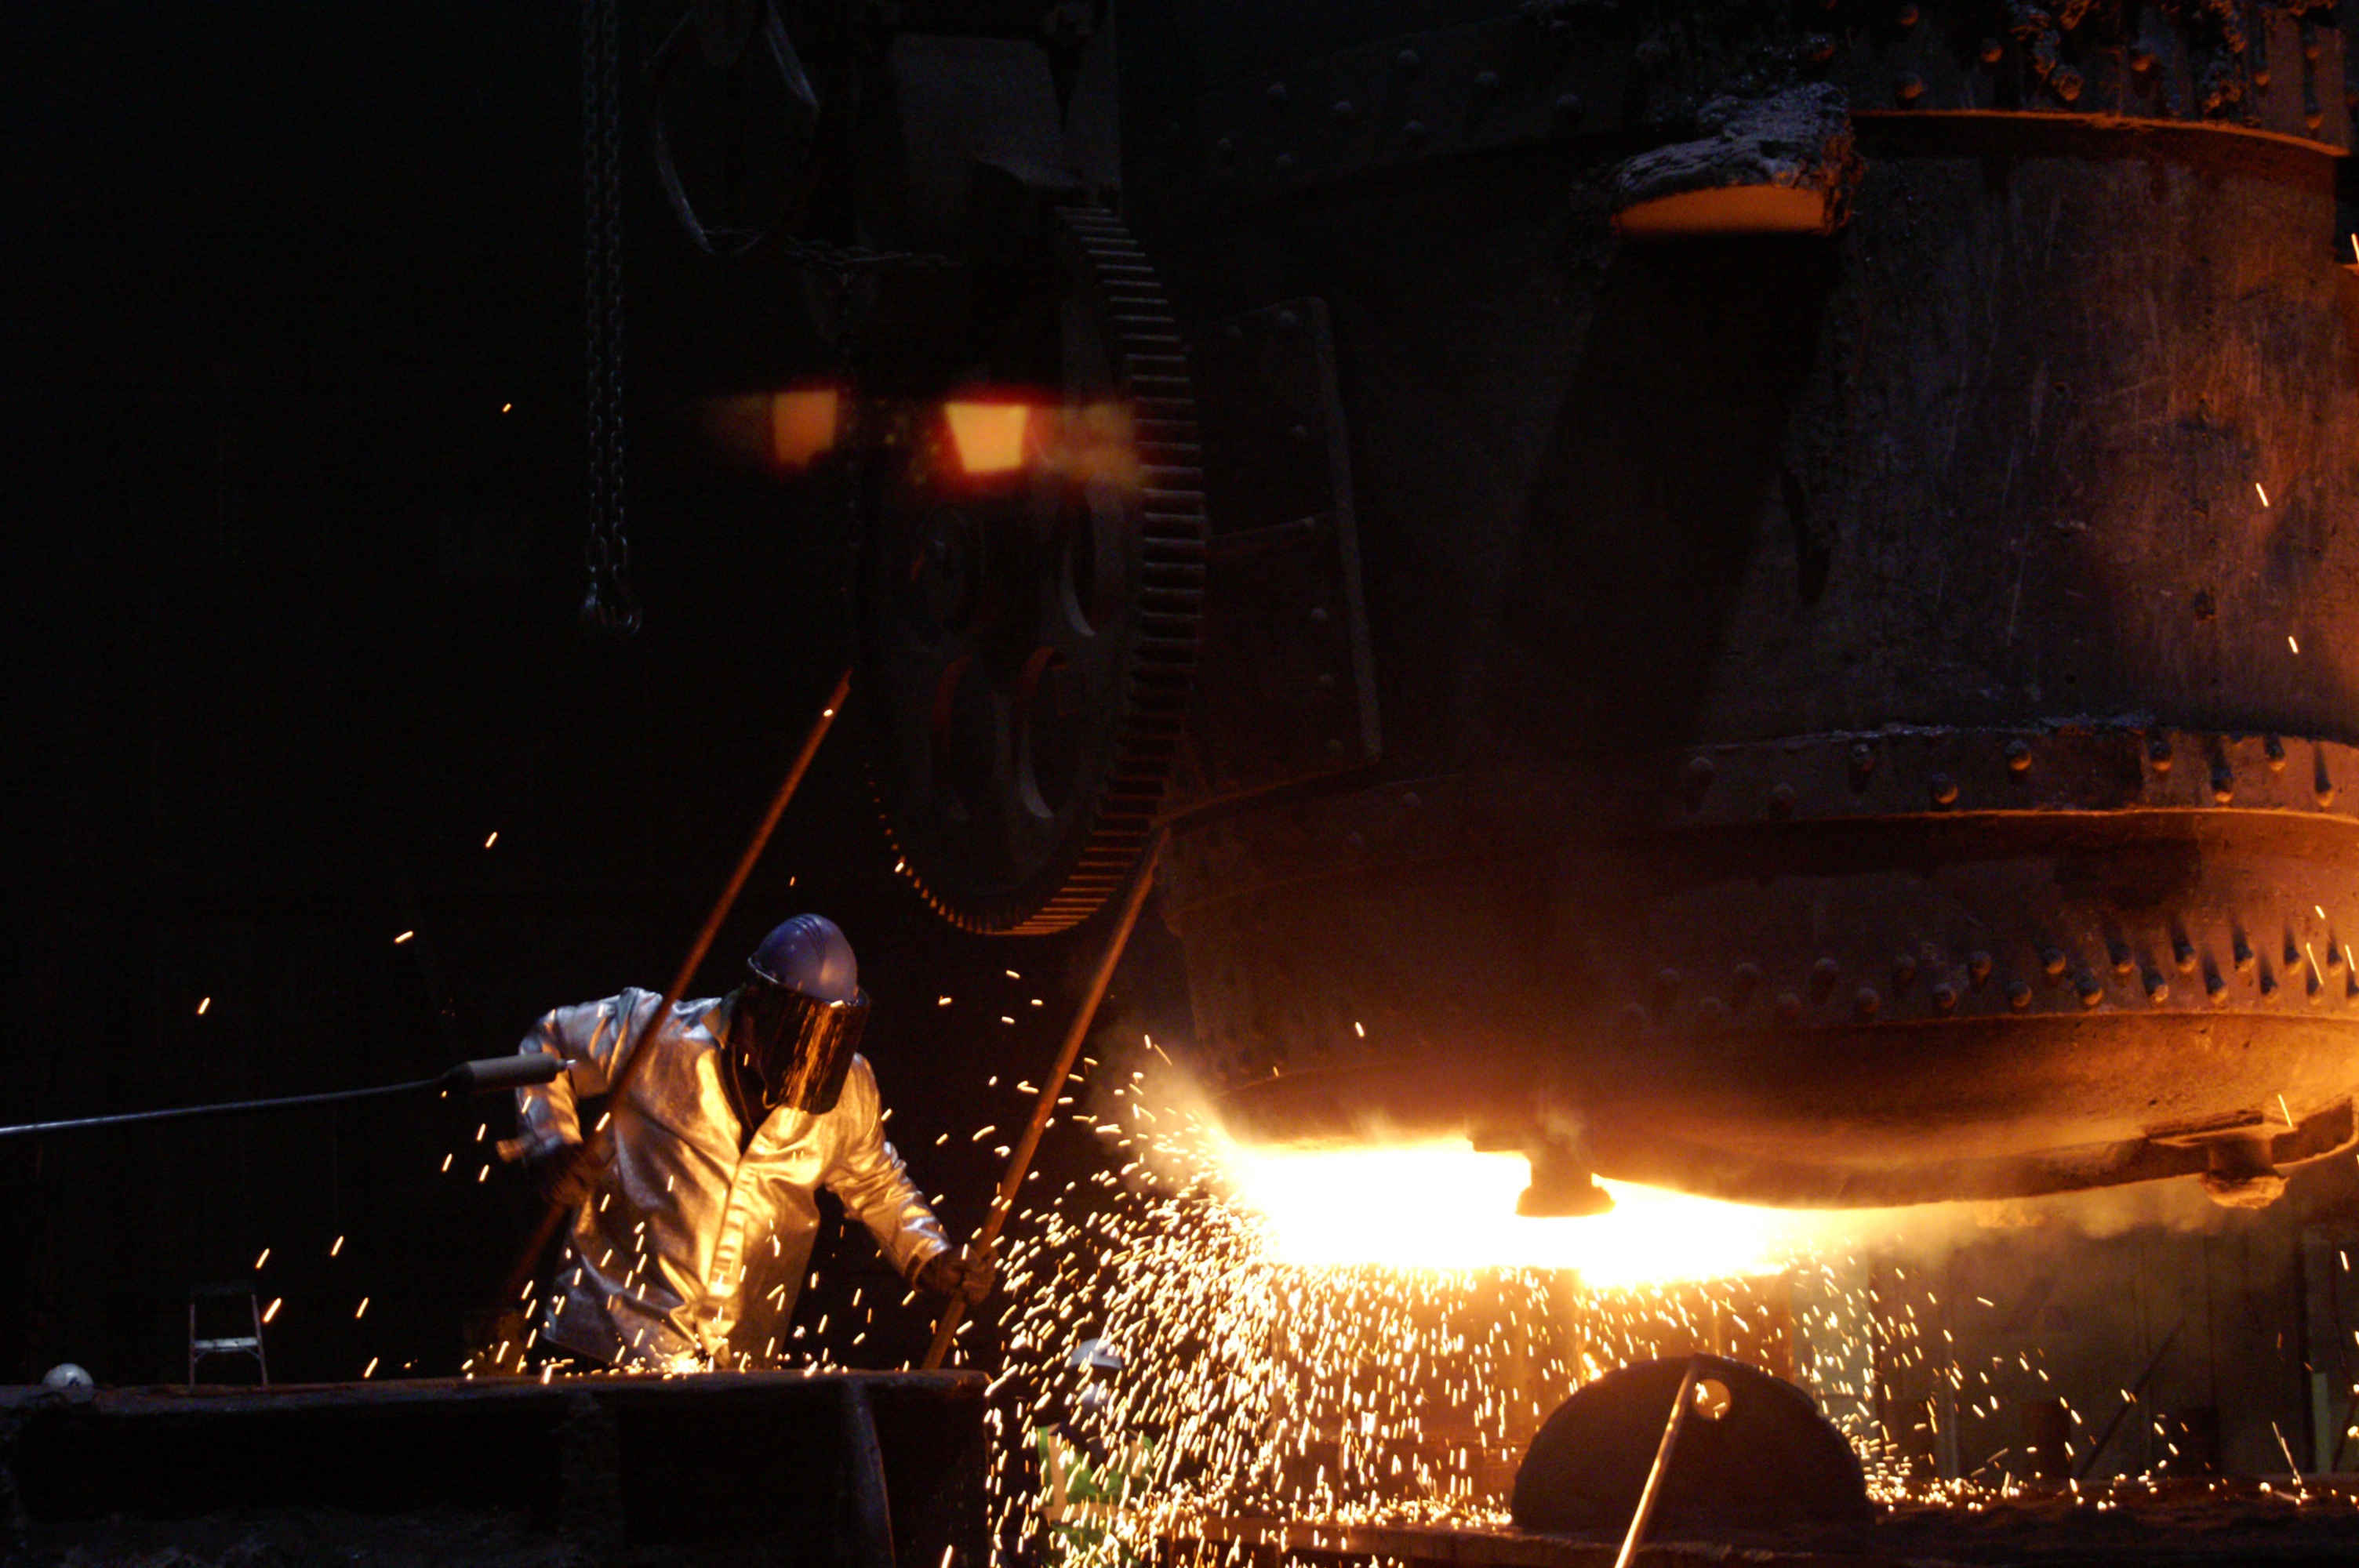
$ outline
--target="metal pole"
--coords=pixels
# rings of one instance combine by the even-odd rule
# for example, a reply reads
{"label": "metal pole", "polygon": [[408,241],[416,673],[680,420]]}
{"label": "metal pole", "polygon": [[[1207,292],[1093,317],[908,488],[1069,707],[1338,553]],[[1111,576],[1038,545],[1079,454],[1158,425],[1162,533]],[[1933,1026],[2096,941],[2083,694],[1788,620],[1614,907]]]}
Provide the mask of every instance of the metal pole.
{"label": "metal pole", "polygon": [[343,1104],[433,1090],[447,1094],[476,1093],[551,1080],[556,1075],[555,1063],[535,1063],[520,1056],[461,1063],[436,1077],[348,1090],[79,1118],[0,1127],[0,1139],[116,1128],[233,1115]]}
{"label": "metal pole", "polygon": [[[835,683],[729,881],[710,913],[665,996],[630,1046],[606,1096],[610,1107],[618,1103],[641,1066],[641,1045],[656,1032],[684,995],[804,776],[849,693],[853,672],[847,667]],[[540,1256],[572,1209],[568,1205],[551,1204],[512,1268],[497,1304],[502,1307],[523,1297],[530,1288]],[[604,1119],[583,1138],[585,1145],[594,1147],[606,1131]]]}
{"label": "metal pole", "polygon": [[2130,1388],[2125,1398],[2074,1473],[2075,1482],[2088,1479],[2107,1447],[2160,1367],[2188,1320],[2183,1314],[2158,1349],[2137,1379]]}
{"label": "metal pole", "polygon": [[[1032,1160],[1142,909],[1164,841],[1164,834],[1158,829],[1146,849],[1082,1004],[1074,1015],[1055,1065],[1045,1081],[1030,1119],[1012,1155],[990,1211],[977,1233],[974,1246],[988,1246],[997,1238],[1015,1203]],[[965,1309],[964,1299],[953,1296],[946,1304],[921,1369],[937,1369],[943,1364]]]}
{"label": "metal pole", "polygon": [[1690,1357],[1632,1520],[1616,1558],[1614,1568],[1631,1568],[1651,1519],[1677,1440],[1686,1421],[1699,1379],[1701,1364],[1698,1357]]}
{"label": "metal pole", "polygon": [[441,1087],[441,1079],[429,1078],[392,1085],[324,1093],[21,1124],[0,1128],[0,1139],[124,1127],[245,1113],[339,1104],[411,1094]]}

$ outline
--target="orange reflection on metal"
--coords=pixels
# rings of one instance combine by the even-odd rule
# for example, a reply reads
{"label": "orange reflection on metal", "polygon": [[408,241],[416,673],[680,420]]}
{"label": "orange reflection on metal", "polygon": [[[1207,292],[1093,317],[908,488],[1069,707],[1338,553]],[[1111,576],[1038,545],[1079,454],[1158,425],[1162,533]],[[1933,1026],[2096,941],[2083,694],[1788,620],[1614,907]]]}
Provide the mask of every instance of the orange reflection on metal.
{"label": "orange reflection on metal", "polygon": [[822,386],[782,391],[770,396],[770,434],[773,462],[781,469],[802,469],[832,449],[837,438],[840,417],[840,395],[837,387]]}
{"label": "orange reflection on metal", "polygon": [[970,476],[1011,472],[1023,467],[1026,455],[1026,438],[1032,411],[1027,404],[953,400],[943,405],[945,418],[962,470]]}

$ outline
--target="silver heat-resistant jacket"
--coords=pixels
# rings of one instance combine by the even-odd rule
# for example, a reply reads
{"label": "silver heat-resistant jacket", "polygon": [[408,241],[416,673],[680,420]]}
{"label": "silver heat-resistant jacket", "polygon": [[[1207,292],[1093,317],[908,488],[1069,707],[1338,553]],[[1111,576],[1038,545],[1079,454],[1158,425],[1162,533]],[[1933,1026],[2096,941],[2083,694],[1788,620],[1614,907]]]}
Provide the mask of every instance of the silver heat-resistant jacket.
{"label": "silver heat-resistant jacket", "polygon": [[[726,1365],[760,1364],[777,1357],[809,1261],[819,1218],[813,1193],[824,1184],[873,1234],[885,1255],[906,1278],[950,1243],[883,1133],[879,1093],[868,1061],[854,1055],[836,1106],[826,1113],[773,1110],[740,1156],[739,1122],[722,1085],[721,1043],[727,1037],[729,998],[682,1001],[644,1046],[656,1052],[610,1111],[613,1122],[595,1188],[575,1217],[540,1328],[550,1344],[613,1365],[672,1366],[692,1357]],[[582,1139],[577,1099],[603,1094],[618,1070],[617,1042],[636,1037],[662,998],[635,988],[607,1000],[559,1009],[541,1018],[520,1050],[556,1054],[566,1068],[551,1084],[518,1090],[520,1127],[529,1156]]]}

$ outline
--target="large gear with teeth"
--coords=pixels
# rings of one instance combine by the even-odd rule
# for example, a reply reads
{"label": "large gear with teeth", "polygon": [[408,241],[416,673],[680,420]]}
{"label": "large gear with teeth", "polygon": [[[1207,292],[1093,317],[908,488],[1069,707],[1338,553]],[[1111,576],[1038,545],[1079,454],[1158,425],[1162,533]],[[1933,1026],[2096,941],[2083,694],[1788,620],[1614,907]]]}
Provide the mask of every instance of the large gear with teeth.
{"label": "large gear with teeth", "polygon": [[1100,208],[1062,208],[1054,214],[1052,240],[1060,282],[1058,407],[1039,414],[1060,435],[1053,453],[1028,447],[1024,464],[995,483],[961,479],[948,428],[932,425],[906,443],[875,514],[864,577],[862,654],[873,781],[905,872],[943,917],[971,931],[1027,935],[1061,931],[1090,916],[1118,886],[1147,844],[1180,737],[1201,633],[1206,526],[1197,408],[1185,345],[1153,266],[1121,222]]}

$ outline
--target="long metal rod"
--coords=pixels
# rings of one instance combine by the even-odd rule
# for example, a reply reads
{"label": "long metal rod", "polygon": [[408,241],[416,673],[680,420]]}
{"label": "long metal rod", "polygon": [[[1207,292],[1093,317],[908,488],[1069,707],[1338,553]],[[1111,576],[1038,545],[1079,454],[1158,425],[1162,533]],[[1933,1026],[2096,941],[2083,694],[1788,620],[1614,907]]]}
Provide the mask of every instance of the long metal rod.
{"label": "long metal rod", "polygon": [[1677,1441],[1686,1421],[1699,1379],[1701,1362],[1697,1357],[1690,1357],[1634,1516],[1615,1560],[1614,1568],[1631,1568],[1650,1523]]}
{"label": "long metal rod", "polygon": [[0,1139],[138,1125],[346,1103],[410,1094],[442,1087],[443,1079],[437,1077],[357,1089],[47,1121],[0,1127]]}
{"label": "long metal rod", "polygon": [[[997,1238],[1013,1207],[1042,1137],[1142,910],[1163,845],[1165,836],[1159,828],[1150,840],[1135,871],[1116,924],[1104,946],[1084,998],[1072,1019],[1055,1065],[1045,1081],[1027,1126],[1016,1145],[991,1208],[975,1238],[976,1247],[988,1246]],[[945,1306],[921,1369],[935,1370],[943,1364],[965,1310],[964,1299],[953,1296]]]}
{"label": "long metal rod", "polygon": [[[732,875],[703,924],[661,1002],[632,1042],[607,1095],[608,1106],[618,1104],[641,1066],[644,1053],[638,1048],[660,1025],[685,994],[808,770],[836,716],[848,697],[853,671],[847,667],[836,681]],[[551,1203],[509,1272],[497,1304],[504,1306],[523,1298],[532,1283],[541,1255],[572,1210],[572,1206]],[[584,1145],[594,1148],[606,1131],[603,1122],[585,1135]]]}
{"label": "long metal rod", "polygon": [[2160,1367],[2188,1319],[2183,1314],[2159,1346],[2113,1416],[2074,1473],[2075,1482],[2088,1479],[2100,1458]]}
{"label": "long metal rod", "polygon": [[555,1063],[538,1064],[521,1055],[459,1063],[436,1077],[354,1089],[105,1115],[0,1127],[0,1139],[96,1130],[342,1104],[435,1090],[451,1095],[476,1094],[554,1078]]}

